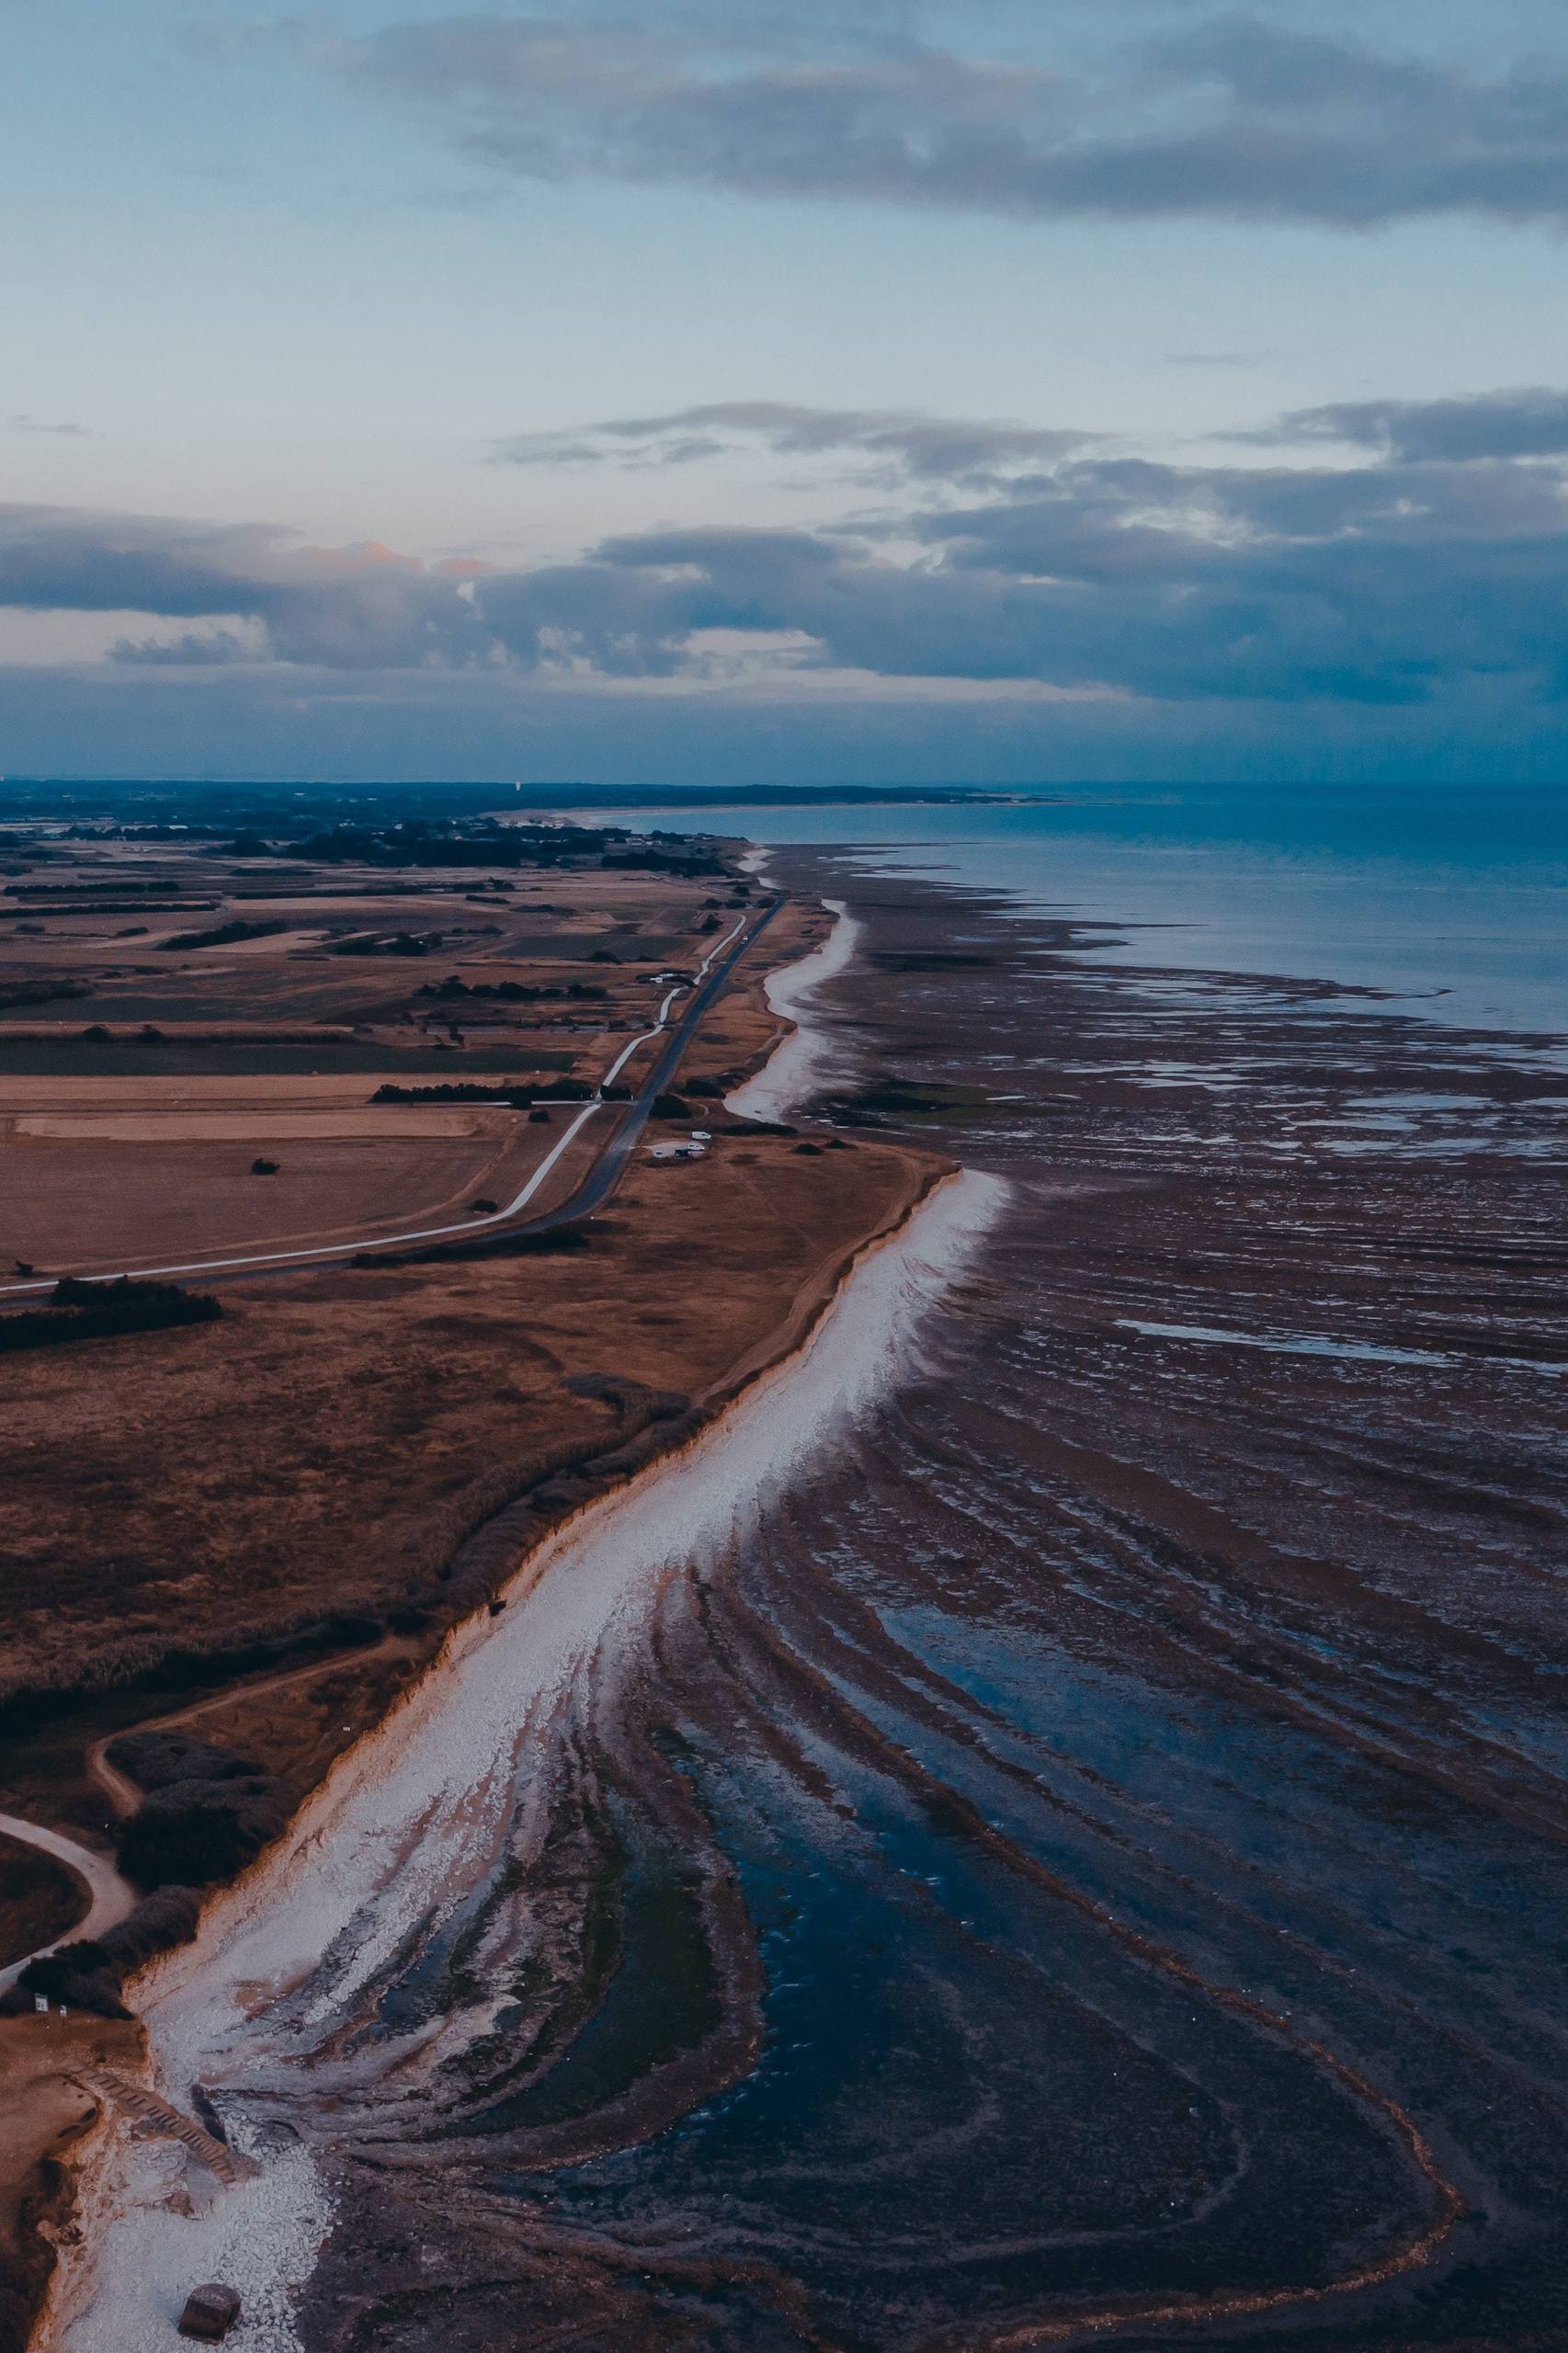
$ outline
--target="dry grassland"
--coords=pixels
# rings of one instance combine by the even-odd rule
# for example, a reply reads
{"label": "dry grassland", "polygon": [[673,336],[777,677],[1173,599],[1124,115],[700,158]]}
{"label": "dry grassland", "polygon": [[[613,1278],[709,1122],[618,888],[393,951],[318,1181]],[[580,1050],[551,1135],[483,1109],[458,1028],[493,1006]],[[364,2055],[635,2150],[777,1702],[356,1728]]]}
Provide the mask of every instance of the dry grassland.
{"label": "dry grassland", "polygon": [[[563,1385],[595,1372],[698,1400],[787,1336],[797,1305],[824,1296],[851,1251],[909,1206],[940,1164],[881,1144],[803,1157],[789,1140],[733,1133],[699,1163],[656,1165],[643,1153],[584,1251],[278,1278],[226,1293],[222,1323],[0,1359],[0,1404],[12,1471],[0,1491],[0,1549],[10,1563],[0,1609],[0,1653],[11,1692],[112,1689],[169,1660],[310,1627],[333,1614],[443,1608],[443,1582],[459,1544],[496,1509],[581,1453],[616,1449],[628,1427],[614,1407]],[[97,1828],[103,1802],[72,1775],[81,1728],[8,1743],[5,1806]],[[144,1689],[110,1705],[116,1717],[147,1717],[181,1704]]]}
{"label": "dry grassland", "polygon": [[[300,1120],[239,1114],[249,1132],[222,1142],[128,1136],[128,1121],[106,1121],[108,1139],[85,1120],[65,1138],[0,1131],[6,1186],[0,1215],[0,1264],[18,1257],[44,1270],[112,1268],[234,1251],[317,1245],[444,1216],[460,1220],[475,1198],[512,1198],[550,1143],[551,1131],[502,1113],[486,1121],[434,1112],[422,1122],[418,1107],[400,1119],[355,1112],[362,1131],[341,1137],[300,1132]],[[263,1177],[249,1173],[256,1155],[274,1158],[278,1174]]]}

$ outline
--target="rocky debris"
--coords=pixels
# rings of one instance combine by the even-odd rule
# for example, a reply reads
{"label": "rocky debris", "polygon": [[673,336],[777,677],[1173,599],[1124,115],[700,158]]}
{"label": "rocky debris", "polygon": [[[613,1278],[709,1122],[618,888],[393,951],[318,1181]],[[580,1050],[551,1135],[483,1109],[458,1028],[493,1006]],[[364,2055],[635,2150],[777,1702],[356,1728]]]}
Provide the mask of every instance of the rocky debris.
{"label": "rocky debris", "polygon": [[179,2322],[179,2335],[207,2342],[221,2342],[226,2337],[241,2313],[241,2298],[235,2290],[221,2283],[211,2283],[194,2289],[187,2299]]}

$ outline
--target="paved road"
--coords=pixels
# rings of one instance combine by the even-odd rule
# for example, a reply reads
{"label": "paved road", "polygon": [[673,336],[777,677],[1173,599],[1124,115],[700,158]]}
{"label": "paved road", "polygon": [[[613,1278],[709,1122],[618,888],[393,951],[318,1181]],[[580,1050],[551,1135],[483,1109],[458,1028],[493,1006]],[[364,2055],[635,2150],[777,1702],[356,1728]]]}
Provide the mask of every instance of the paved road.
{"label": "paved road", "polygon": [[[222,1282],[339,1261],[363,1254],[504,1228],[521,1233],[549,1232],[592,1213],[611,1193],[649,1118],[653,1101],[669,1086],[687,1045],[734,968],[778,911],[774,901],[755,920],[745,914],[700,962],[688,1004],[677,1022],[670,1017],[679,986],[667,992],[653,1024],[624,1047],[600,1084],[609,1086],[642,1047],[663,1035],[668,1040],[580,1187],[556,1209],[528,1220],[522,1216],[587,1123],[603,1110],[619,1108],[597,1094],[581,1108],[515,1198],[496,1211],[468,1217],[461,1221],[325,1245],[211,1257],[176,1264],[132,1267],[89,1274],[82,1279],[95,1282],[201,1276]],[[56,1274],[0,1284],[0,1302],[50,1293],[60,1277]]]}
{"label": "paved road", "polygon": [[62,1865],[85,1886],[90,1903],[84,1916],[57,1938],[0,1971],[0,1992],[10,1986],[29,1961],[54,1950],[60,1944],[98,1936],[128,1916],[137,1900],[136,1892],[110,1860],[60,1834],[21,1818],[0,1813],[0,1831],[14,1840],[35,1848]]}

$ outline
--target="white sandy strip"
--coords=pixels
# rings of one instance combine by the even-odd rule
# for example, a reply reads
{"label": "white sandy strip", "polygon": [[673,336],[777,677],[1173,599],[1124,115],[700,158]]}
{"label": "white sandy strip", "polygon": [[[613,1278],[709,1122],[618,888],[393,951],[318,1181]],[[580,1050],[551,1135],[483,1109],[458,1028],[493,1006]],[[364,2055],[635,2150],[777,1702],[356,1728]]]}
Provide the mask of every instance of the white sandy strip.
{"label": "white sandy strip", "polygon": [[[635,1639],[665,1572],[723,1554],[781,1484],[916,1360],[918,1324],[998,1213],[1007,1188],[992,1177],[967,1173],[944,1185],[900,1233],[865,1258],[800,1352],[752,1386],[692,1448],[583,1514],[542,1549],[504,1616],[470,1620],[405,1704],[342,1761],[274,1856],[213,1908],[196,1945],[165,1960],[139,1987],[161,2089],[183,2105],[199,2079],[223,2103],[250,2085],[287,2106],[308,2136],[335,2063],[324,2050],[313,2082],[311,2063],[347,2005],[413,1929],[481,1883],[501,1852],[551,1705],[604,1643]],[[43,2346],[78,2353],[162,2353],[186,2291],[204,2279],[229,2279],[247,2299],[243,2345],[265,2353],[300,2353],[290,2299],[309,2274],[331,2221],[330,2202],[306,2139],[264,2160],[258,2178],[222,2194],[206,2214],[184,2218],[168,2209],[172,2153],[119,2131],[103,2136],[85,2191],[82,2246],[63,2252]]]}
{"label": "white sandy strip", "polygon": [[823,901],[837,919],[827,939],[801,961],[769,975],[766,983],[767,1001],[772,1013],[794,1020],[798,1026],[771,1056],[764,1068],[726,1099],[726,1108],[740,1116],[779,1120],[814,1094],[832,1074],[837,1058],[834,1040],[819,1028],[813,1028],[803,1018],[802,1008],[818,989],[846,969],[854,957],[862,927],[838,901]]}

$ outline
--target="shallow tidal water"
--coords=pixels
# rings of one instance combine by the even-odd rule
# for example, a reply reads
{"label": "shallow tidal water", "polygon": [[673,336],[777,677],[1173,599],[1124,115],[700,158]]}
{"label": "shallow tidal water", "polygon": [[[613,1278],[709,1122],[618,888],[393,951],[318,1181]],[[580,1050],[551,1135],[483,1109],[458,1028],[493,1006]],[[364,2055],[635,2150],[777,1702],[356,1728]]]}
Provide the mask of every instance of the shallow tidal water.
{"label": "shallow tidal water", "polygon": [[[224,2259],[256,2266],[256,2345],[323,2353],[604,2347],[700,2353],[896,2353],[1062,2344],[1511,2348],[1568,2344],[1565,1701],[1561,1631],[1568,1506],[1562,1205],[1568,1088],[1554,1051],[1302,983],[1097,956],[1093,932],[992,893],[798,851],[775,858],[787,880],[849,904],[858,953],[812,1000],[819,1108],[842,1130],[916,1135],[983,1175],[825,1325],[815,1356],[660,1487],[562,1557],[469,1664],[428,1733],[412,1726],[373,1790],[306,1825],[267,1902],[236,1914],[219,1965],[168,1977],[152,2019],[169,2089],[200,2076],[236,2137],[267,2155],[253,2210],[231,2209]],[[112,2243],[71,2347],[148,2343],[192,2242],[144,2174],[145,2219]],[[289,2188],[287,2261],[273,2261],[268,2183]]]}

